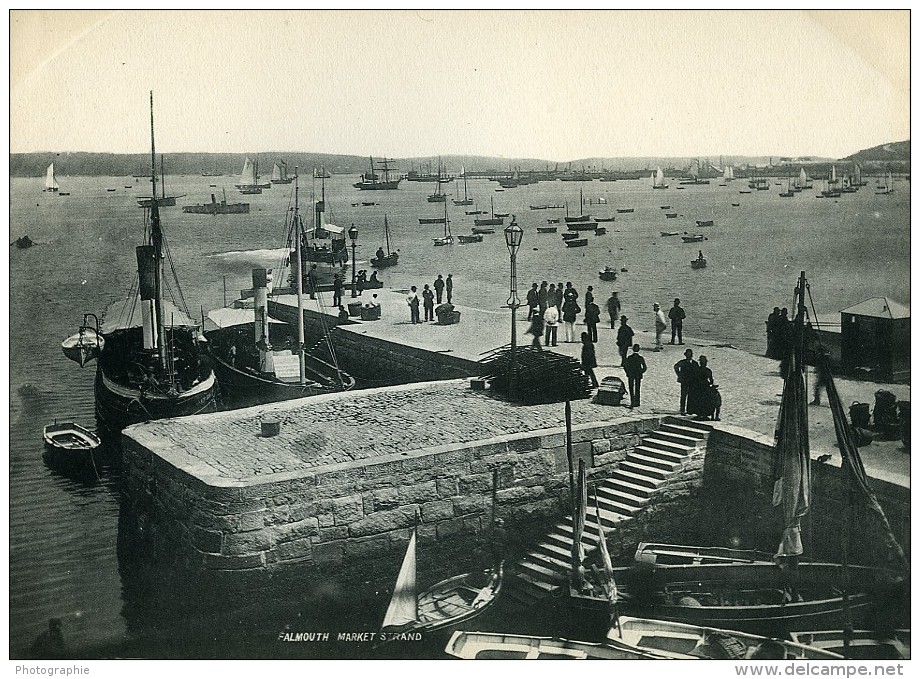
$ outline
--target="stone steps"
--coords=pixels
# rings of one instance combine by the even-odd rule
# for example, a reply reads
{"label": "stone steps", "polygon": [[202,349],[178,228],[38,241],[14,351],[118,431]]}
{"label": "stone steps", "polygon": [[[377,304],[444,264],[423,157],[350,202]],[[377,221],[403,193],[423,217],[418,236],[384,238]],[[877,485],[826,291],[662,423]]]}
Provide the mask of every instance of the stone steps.
{"label": "stone steps", "polygon": [[[616,524],[631,517],[648,503],[651,497],[702,443],[713,427],[704,423],[675,418],[665,422],[658,430],[643,438],[642,443],[629,453],[610,478],[599,481],[593,488],[596,503],[589,499],[590,506],[585,518],[585,530],[582,536],[582,544],[587,554],[598,547],[597,515],[598,511],[606,532],[616,531]],[[571,546],[574,535],[573,516],[567,516],[534,547],[520,559],[507,589],[509,597],[524,606],[532,605],[551,594],[568,580],[571,560]]]}

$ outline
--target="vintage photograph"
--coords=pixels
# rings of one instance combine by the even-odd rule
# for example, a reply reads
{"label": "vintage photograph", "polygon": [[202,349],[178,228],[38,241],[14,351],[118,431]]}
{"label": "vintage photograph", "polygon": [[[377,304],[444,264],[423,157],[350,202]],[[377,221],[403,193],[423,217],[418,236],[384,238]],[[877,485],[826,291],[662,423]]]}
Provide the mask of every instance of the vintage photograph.
{"label": "vintage photograph", "polygon": [[910,11],[358,10],[10,10],[9,303],[9,653],[11,660],[631,659],[899,661],[910,657]]}

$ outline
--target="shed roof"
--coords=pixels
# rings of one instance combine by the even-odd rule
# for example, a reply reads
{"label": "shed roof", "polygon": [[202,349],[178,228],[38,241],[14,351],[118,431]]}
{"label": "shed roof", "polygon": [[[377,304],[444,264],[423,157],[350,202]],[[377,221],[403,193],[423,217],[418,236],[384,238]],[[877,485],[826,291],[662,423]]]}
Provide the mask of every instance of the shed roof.
{"label": "shed roof", "polygon": [[841,313],[845,313],[853,315],[880,318],[899,319],[910,318],[910,309],[906,306],[890,300],[886,297],[874,297],[842,310]]}

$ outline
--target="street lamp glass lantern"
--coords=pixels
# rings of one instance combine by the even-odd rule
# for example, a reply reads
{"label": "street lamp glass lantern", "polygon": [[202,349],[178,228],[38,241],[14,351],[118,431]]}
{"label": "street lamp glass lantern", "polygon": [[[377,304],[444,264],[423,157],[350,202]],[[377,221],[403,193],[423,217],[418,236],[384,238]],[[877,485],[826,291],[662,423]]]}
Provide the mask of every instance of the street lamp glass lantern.
{"label": "street lamp glass lantern", "polygon": [[512,217],[511,223],[504,230],[505,240],[510,253],[514,256],[520,246],[523,238],[523,230]]}
{"label": "street lamp glass lantern", "polygon": [[358,229],[352,224],[348,231],[348,236],[353,242],[357,240],[358,236]]}

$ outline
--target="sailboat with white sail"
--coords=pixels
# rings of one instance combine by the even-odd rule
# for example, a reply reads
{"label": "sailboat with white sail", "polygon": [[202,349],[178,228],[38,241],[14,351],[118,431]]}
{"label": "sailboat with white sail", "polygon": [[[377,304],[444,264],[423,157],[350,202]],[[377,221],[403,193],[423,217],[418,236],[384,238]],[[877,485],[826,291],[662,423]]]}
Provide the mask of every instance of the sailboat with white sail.
{"label": "sailboat with white sail", "polygon": [[259,182],[258,161],[253,161],[248,157],[246,157],[239,182],[235,185],[241,194],[252,195],[262,193],[262,189],[271,187],[271,182]]}
{"label": "sailboat with white sail", "polygon": [[52,161],[46,169],[43,192],[59,192],[59,185],[55,177],[54,164]]}
{"label": "sailboat with white sail", "polygon": [[468,187],[467,176],[465,172],[465,168],[461,167],[461,174],[463,178],[464,195],[462,199],[458,198],[452,201],[455,206],[468,206],[474,204],[474,199],[468,195]]}
{"label": "sailboat with white sail", "polygon": [[669,188],[669,185],[665,183],[665,178],[662,170],[659,165],[656,169],[655,173],[653,173],[651,178],[652,184],[652,189],[665,189]]}
{"label": "sailboat with white sail", "polygon": [[885,182],[884,185],[880,184],[878,185],[878,189],[874,192],[878,195],[888,195],[894,193],[892,174],[889,170],[886,174]]}
{"label": "sailboat with white sail", "polygon": [[[418,522],[412,530],[407,548],[381,628],[384,633],[415,630],[432,631],[464,623],[482,614],[499,596],[503,584],[504,561],[499,559],[487,569],[464,574],[445,579],[419,594],[417,586],[417,560]],[[492,516],[489,539],[495,542],[495,489],[497,482],[497,470],[493,474],[493,497]]]}

